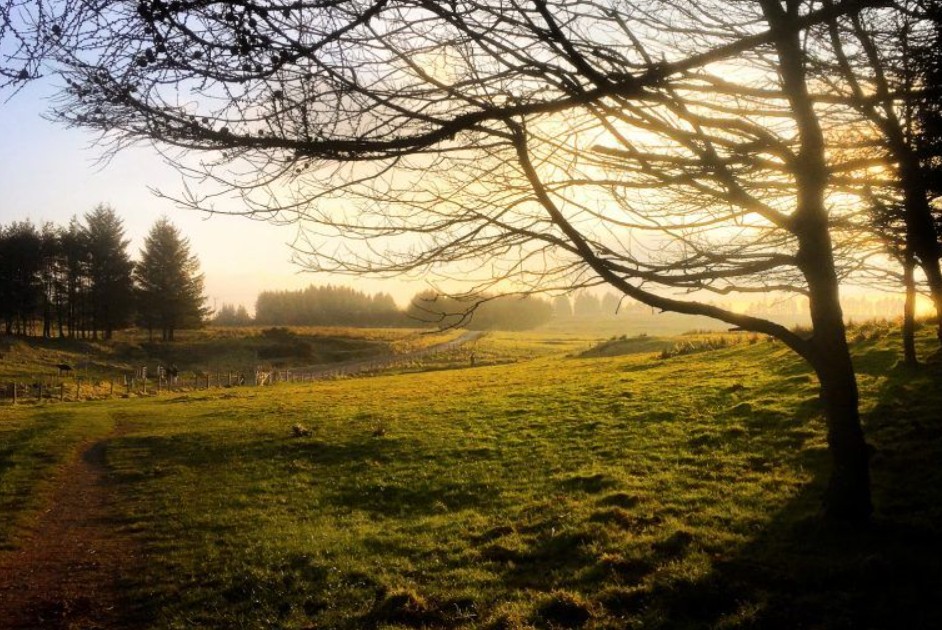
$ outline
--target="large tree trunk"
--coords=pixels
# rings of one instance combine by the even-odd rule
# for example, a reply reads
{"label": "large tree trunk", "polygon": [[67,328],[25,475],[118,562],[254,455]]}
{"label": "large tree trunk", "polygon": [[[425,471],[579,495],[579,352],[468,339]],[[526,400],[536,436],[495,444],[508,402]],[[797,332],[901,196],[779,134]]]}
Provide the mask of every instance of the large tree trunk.
{"label": "large tree trunk", "polygon": [[827,424],[827,439],[832,461],[831,475],[824,498],[824,512],[829,518],[845,521],[864,521],[872,514],[869,469],[869,448],[865,441],[859,415],[859,398],[855,373],[850,354],[839,296],[838,283],[830,253],[830,243],[825,232],[817,238],[805,238],[799,251],[803,261],[803,270],[809,283],[811,312],[814,331],[810,361],[819,379]]}
{"label": "large tree trunk", "polygon": [[904,360],[905,365],[912,367],[918,366],[918,360],[915,345],[915,302],[916,294],[914,274],[915,261],[911,252],[907,249],[904,262],[904,273],[905,299],[902,332],[903,338]]}
{"label": "large tree trunk", "polygon": [[809,359],[819,379],[827,424],[827,439],[832,461],[831,475],[824,498],[824,512],[827,517],[835,520],[861,522],[867,520],[872,512],[869,469],[869,447],[865,441],[859,415],[859,398],[855,373],[850,354],[839,296],[839,284],[835,268],[823,200],[818,205],[810,195],[803,200],[803,211],[798,214],[802,228],[799,232],[799,265],[808,283],[810,312],[814,331]]}
{"label": "large tree trunk", "polygon": [[821,393],[827,416],[827,440],[831,455],[832,467],[823,502],[825,514],[832,519],[846,521],[864,521],[872,514],[869,469],[869,448],[865,441],[860,422],[858,407],[858,391],[852,366],[842,357],[826,357],[816,362],[815,369],[821,383]]}
{"label": "large tree trunk", "polygon": [[919,164],[915,157],[907,152],[907,159],[901,160],[901,169],[905,198],[904,218],[907,234],[907,245],[912,254],[918,261],[925,274],[936,313],[937,324],[936,331],[937,338],[942,345],[942,269],[939,264],[942,252],[936,232],[925,184],[922,180]]}
{"label": "large tree trunk", "polygon": [[780,64],[780,77],[797,126],[800,147],[794,172],[797,189],[796,209],[790,229],[798,240],[797,263],[808,284],[810,312],[814,331],[808,358],[819,378],[827,419],[828,443],[832,459],[832,469],[824,500],[825,515],[833,519],[859,522],[867,519],[872,511],[869,477],[868,450],[860,423],[856,378],[850,355],[839,297],[839,283],[835,267],[825,195],[829,180],[824,138],[807,85],[805,52],[796,30],[786,28],[796,17],[797,0],[783,7],[778,0],[759,0],[770,26],[778,32],[775,42]]}

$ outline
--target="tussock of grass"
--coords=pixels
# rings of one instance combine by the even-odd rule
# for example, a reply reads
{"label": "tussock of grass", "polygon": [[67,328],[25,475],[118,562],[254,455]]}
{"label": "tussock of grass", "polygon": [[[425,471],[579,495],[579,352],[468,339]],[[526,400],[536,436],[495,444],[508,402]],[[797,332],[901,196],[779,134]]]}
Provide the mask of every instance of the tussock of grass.
{"label": "tussock of grass", "polygon": [[371,613],[372,618],[377,622],[399,624],[404,626],[421,628],[433,625],[440,625],[442,617],[438,610],[423,597],[412,590],[395,590],[379,601]]}
{"label": "tussock of grass", "polygon": [[591,608],[591,604],[578,594],[565,591],[555,591],[538,605],[536,620],[540,626],[552,628],[580,628],[584,626],[592,619],[593,615]]}

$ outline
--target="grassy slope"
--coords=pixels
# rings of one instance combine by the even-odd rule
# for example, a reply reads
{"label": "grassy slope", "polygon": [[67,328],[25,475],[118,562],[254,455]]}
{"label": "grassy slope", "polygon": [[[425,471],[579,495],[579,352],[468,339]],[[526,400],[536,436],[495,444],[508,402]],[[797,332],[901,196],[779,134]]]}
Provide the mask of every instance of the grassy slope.
{"label": "grassy slope", "polygon": [[10,548],[15,535],[30,524],[46,495],[57,469],[77,455],[80,446],[107,435],[114,428],[111,414],[102,406],[78,409],[67,406],[47,406],[40,408],[19,407],[15,409],[8,407],[0,408],[0,516],[0,550]]}
{"label": "grassy slope", "polygon": [[[142,616],[162,627],[562,627],[585,621],[589,627],[939,627],[942,617],[933,597],[940,591],[940,474],[942,397],[937,368],[913,376],[894,368],[898,339],[866,339],[856,346],[870,439],[877,448],[872,468],[879,512],[873,527],[861,534],[820,527],[813,518],[827,462],[815,384],[805,368],[778,344],[761,343],[655,361],[648,353],[595,360],[552,355],[514,364],[331,382],[69,406],[14,417],[14,435],[42,429],[52,416],[72,430],[91,417],[129,430],[109,443],[107,461],[126,510],[124,526],[137,533],[150,558],[133,598]],[[553,346],[576,347],[572,340],[496,337],[481,341],[478,352],[491,357],[526,346],[543,355]],[[24,438],[0,456],[0,500],[20,510],[27,505],[6,499],[9,459],[27,451]],[[308,438],[290,438],[295,422],[313,430]],[[17,489],[44,475],[35,471],[12,484]],[[52,444],[61,455],[75,437]]]}
{"label": "grassy slope", "polygon": [[[179,332],[174,343],[149,342],[143,331],[119,331],[111,341],[26,338],[0,336],[0,387],[7,388],[12,381],[58,383],[56,364],[66,363],[75,369],[65,380],[71,384],[79,376],[86,384],[120,379],[140,366],[149,366],[152,376],[157,365],[178,365],[184,382],[194,372],[246,371],[257,365],[272,365],[286,367],[326,364],[409,352],[457,337],[459,331],[433,332],[409,329],[375,329],[328,327],[291,327],[292,336],[288,340],[264,336],[262,327],[232,328],[221,327]],[[279,357],[272,349],[289,348],[301,343],[310,352]]]}

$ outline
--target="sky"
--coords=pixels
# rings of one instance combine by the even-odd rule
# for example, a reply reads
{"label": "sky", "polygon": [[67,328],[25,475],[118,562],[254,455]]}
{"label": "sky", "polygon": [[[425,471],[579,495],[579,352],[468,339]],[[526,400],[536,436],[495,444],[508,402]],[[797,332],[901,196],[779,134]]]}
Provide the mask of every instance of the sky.
{"label": "sky", "polygon": [[0,106],[0,224],[29,219],[38,224],[47,220],[64,226],[73,215],[82,215],[101,202],[111,205],[124,220],[132,258],[137,258],[147,232],[158,218],[166,215],[190,240],[191,250],[200,260],[210,305],[243,304],[252,312],[257,294],[263,290],[297,289],[312,284],[343,284],[370,293],[389,292],[403,306],[413,294],[425,287],[424,282],[365,279],[306,273],[291,262],[290,243],[296,235],[296,227],[273,225],[240,217],[209,215],[179,208],[170,201],[156,197],[150,189],[155,187],[171,195],[182,190],[181,177],[152,150],[143,146],[125,150],[106,164],[99,164],[103,149],[94,146],[95,135],[82,130],[66,128],[41,117],[50,107],[51,86],[33,83]]}
{"label": "sky", "polygon": [[240,217],[213,215],[178,208],[169,200],[156,197],[150,190],[155,187],[173,196],[183,190],[180,175],[162,161],[153,149],[142,147],[125,150],[103,165],[100,160],[103,150],[94,146],[95,136],[84,130],[68,129],[41,117],[50,107],[51,85],[35,82],[6,102],[0,102],[0,225],[28,218],[38,225],[47,220],[64,226],[73,215],[82,215],[101,202],[111,205],[124,220],[132,257],[136,258],[148,231],[157,219],[166,215],[190,239],[191,251],[200,258],[209,305],[218,308],[224,303],[243,304],[252,312],[259,291],[303,288],[311,284],[342,284],[369,293],[388,292],[404,307],[412,296],[429,285],[420,279],[392,280],[307,273],[291,262],[292,251],[289,245],[296,235],[296,227],[269,224]]}

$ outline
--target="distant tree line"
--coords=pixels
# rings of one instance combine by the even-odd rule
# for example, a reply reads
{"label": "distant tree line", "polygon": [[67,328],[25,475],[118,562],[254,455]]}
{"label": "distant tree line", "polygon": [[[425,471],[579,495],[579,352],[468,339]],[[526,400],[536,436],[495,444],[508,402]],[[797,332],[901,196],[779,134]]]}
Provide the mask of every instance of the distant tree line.
{"label": "distant tree line", "polygon": [[467,300],[439,295],[432,291],[418,293],[412,300],[407,310],[408,318],[415,323],[438,326],[459,326],[476,330],[500,329],[505,330],[527,330],[547,323],[554,317],[554,306],[550,301],[533,295],[521,296],[510,295],[502,296],[482,296]]}
{"label": "distant tree line", "polygon": [[224,303],[216,312],[213,318],[212,323],[218,326],[246,326],[251,325],[255,322],[244,305],[235,305],[228,303]]}
{"label": "distant tree line", "polygon": [[189,253],[189,244],[169,221],[160,218],[149,233],[137,263],[131,260],[123,223],[111,207],[101,204],[80,218],[73,218],[66,227],[45,222],[40,228],[26,220],[0,227],[0,311],[5,333],[32,336],[92,339],[110,339],[115,331],[137,324],[151,331],[160,330],[163,340],[172,340],[174,329],[199,325],[207,312],[203,305],[203,277],[199,272],[197,259]]}
{"label": "distant tree line", "polygon": [[406,309],[400,309],[390,294],[381,292],[371,295],[348,287],[312,285],[302,290],[268,291],[260,293],[257,299],[254,322],[244,307],[225,304],[218,311],[213,321],[217,325],[239,326],[253,323],[259,325],[299,325],[322,326],[327,325],[395,327],[463,327],[473,329],[492,329],[519,330],[532,328],[546,323],[554,317],[554,306],[550,301],[534,296],[486,296],[468,300],[444,296],[432,291],[424,291],[415,295]]}
{"label": "distant tree line", "polygon": [[384,293],[370,295],[352,288],[328,285],[324,286],[310,286],[304,289],[291,291],[264,291],[257,296],[255,323],[259,325],[333,325],[356,326],[405,326],[404,317],[390,294]]}

